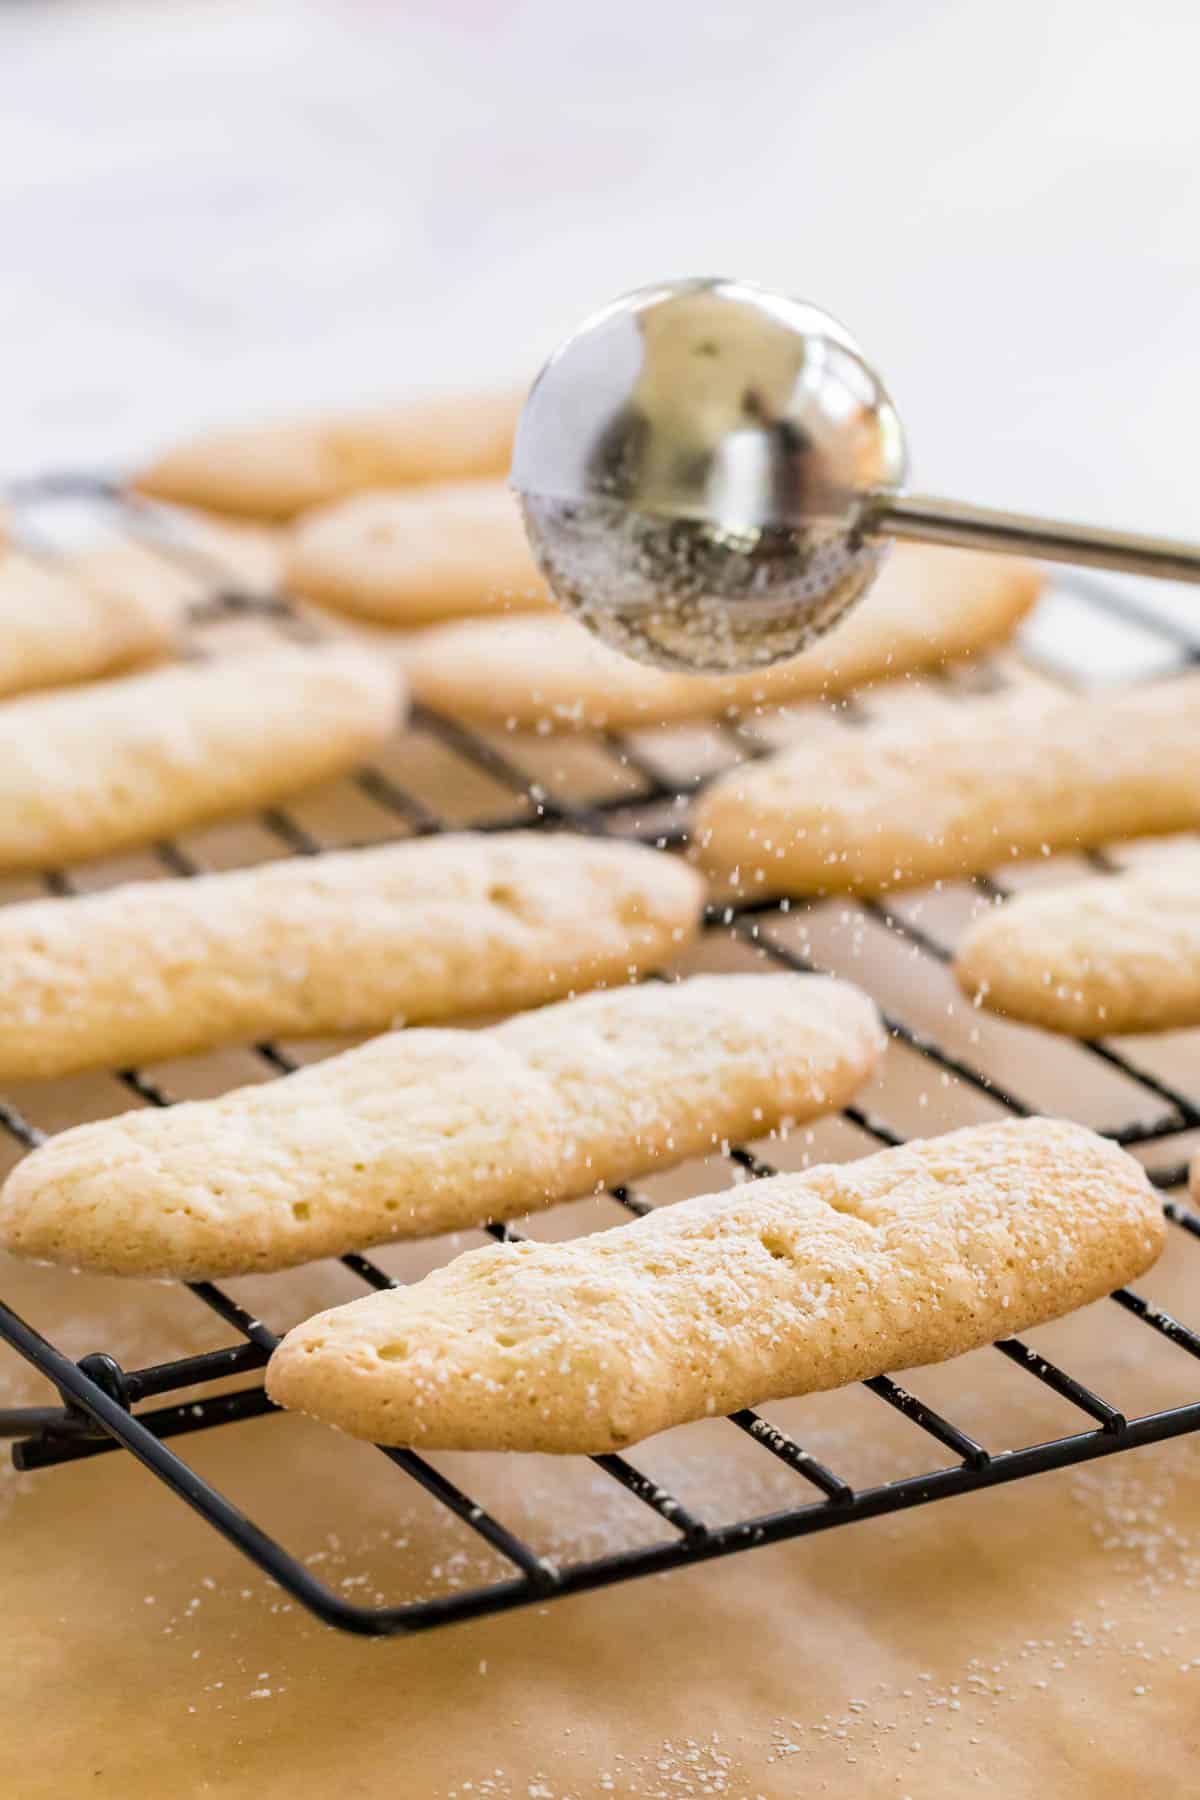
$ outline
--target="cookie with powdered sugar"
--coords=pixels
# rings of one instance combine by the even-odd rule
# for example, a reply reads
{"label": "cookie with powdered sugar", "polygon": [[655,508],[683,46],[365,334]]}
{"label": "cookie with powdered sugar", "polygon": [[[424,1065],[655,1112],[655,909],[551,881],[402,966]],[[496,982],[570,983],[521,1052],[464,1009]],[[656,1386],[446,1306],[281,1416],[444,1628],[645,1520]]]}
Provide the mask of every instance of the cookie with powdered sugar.
{"label": "cookie with powdered sugar", "polygon": [[289,1333],[268,1365],[267,1388],[274,1401],[376,1442],[433,1449],[605,1453],[690,1421],[952,1357],[1067,1313],[1112,1291],[1153,1264],[1166,1236],[1161,1202],[1138,1163],[1110,1142],[1074,1123],[1035,1119],[977,1126],[838,1166],[824,1166],[665,1206],[632,1223],[569,1242],[498,1244],[465,1254],[422,1280],[321,1313]]}
{"label": "cookie with powdered sugar", "polygon": [[392,1033],[282,1079],[164,1110],[146,1109],[62,1132],[17,1165],[0,1195],[0,1244],[19,1255],[110,1273],[194,1279],[278,1269],[392,1240],[432,1235],[540,1209],[720,1148],[731,1137],[755,1136],[836,1110],[850,1099],[874,1069],[884,1044],[874,1003],[848,983],[814,975],[758,974],[702,977],[586,995],[478,1031],[417,1029]]}

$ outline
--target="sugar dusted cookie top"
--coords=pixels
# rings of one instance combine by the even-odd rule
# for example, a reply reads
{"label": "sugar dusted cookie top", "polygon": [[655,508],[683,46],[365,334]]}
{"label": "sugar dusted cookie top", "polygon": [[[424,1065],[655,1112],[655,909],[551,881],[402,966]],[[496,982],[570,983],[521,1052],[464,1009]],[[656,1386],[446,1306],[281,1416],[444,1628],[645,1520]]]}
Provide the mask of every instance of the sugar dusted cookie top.
{"label": "sugar dusted cookie top", "polygon": [[497,1245],[467,1253],[410,1287],[380,1292],[318,1315],[290,1332],[268,1366],[268,1391],[275,1400],[375,1442],[436,1448],[601,1453],[699,1418],[947,1358],[1059,1316],[1134,1278],[1157,1258],[1166,1234],[1161,1202],[1137,1162],[1109,1142],[1075,1123],[1037,1119],[974,1127],[842,1165],[820,1167],[665,1206],[631,1224],[568,1242]]}
{"label": "sugar dusted cookie top", "polygon": [[294,420],[206,433],[167,452],[136,475],[133,486],[152,497],[249,518],[281,521],[342,496],[374,488],[499,475],[507,471],[521,397],[514,391],[416,399],[388,410]]}
{"label": "sugar dusted cookie top", "polygon": [[448,625],[416,638],[406,658],[416,697],[454,716],[503,727],[544,730],[617,729],[737,713],[828,695],[978,652],[1008,638],[1035,601],[1042,581],[1033,566],[1013,559],[950,550],[901,546],[890,556],[876,585],[837,629],[797,659],[734,677],[676,674],[637,663],[602,644],[577,622],[563,617],[527,616]]}
{"label": "sugar dusted cookie top", "polygon": [[336,502],[303,517],[293,531],[286,558],[285,581],[294,593],[352,615],[394,625],[418,625],[450,617],[547,607],[552,603],[528,547],[517,503],[505,481],[449,482],[405,490],[375,491]]}
{"label": "sugar dusted cookie top", "polygon": [[393,666],[362,649],[342,646],[285,647],[205,662],[174,666],[0,704],[0,868],[43,868],[151,841],[185,826],[264,805],[346,770],[386,740],[404,712],[404,684]]}
{"label": "sugar dusted cookie top", "polygon": [[712,975],[596,993],[527,1013],[482,1031],[422,1029],[390,1033],[290,1076],[164,1111],[146,1109],[64,1131],[20,1162],[0,1194],[0,1242],[19,1255],[114,1273],[195,1279],[281,1268],[393,1239],[436,1234],[538,1209],[777,1128],[845,1105],[871,1074],[884,1046],[875,1005],[849,983],[812,975]]}
{"label": "sugar dusted cookie top", "polygon": [[685,862],[636,843],[529,831],[436,836],[179,880],[129,884],[76,898],[48,898],[0,908],[0,1080],[50,1078],[92,1067],[127,1067],[234,1043],[379,1030],[532,1006],[596,986],[619,985],[668,963],[697,934],[705,885]]}
{"label": "sugar dusted cookie top", "polygon": [[954,971],[965,993],[993,1011],[1063,1033],[1082,1037],[1186,1028],[1200,1024],[1200,853],[1175,854],[1158,867],[1074,882],[1063,887],[1020,895],[983,915],[966,933],[955,955]]}
{"label": "sugar dusted cookie top", "polygon": [[1200,673],[1098,695],[988,700],[915,725],[885,724],[776,754],[722,775],[702,794],[694,816],[693,840],[706,870],[757,896],[883,891],[1000,867],[1011,859],[1200,827]]}

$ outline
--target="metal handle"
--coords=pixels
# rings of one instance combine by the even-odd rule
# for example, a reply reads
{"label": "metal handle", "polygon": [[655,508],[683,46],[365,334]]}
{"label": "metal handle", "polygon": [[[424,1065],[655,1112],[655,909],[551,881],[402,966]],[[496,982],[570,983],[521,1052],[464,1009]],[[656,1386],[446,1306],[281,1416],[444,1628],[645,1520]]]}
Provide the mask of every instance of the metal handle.
{"label": "metal handle", "polygon": [[888,535],[898,539],[1033,555],[1046,560],[1127,572],[1183,582],[1200,583],[1200,546],[1177,540],[1106,530],[980,507],[945,499],[883,492],[867,499],[863,522],[867,536]]}

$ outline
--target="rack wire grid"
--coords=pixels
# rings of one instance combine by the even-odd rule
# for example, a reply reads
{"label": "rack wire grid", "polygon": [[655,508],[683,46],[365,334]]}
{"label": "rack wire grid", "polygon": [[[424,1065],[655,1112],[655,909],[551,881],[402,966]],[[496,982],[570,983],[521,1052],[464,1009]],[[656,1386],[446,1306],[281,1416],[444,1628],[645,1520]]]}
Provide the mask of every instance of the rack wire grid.
{"label": "rack wire grid", "polygon": [[[415,1483],[508,1563],[511,1576],[435,1597],[367,1607],[336,1592],[187,1464],[171,1441],[275,1411],[260,1383],[173,1403],[169,1396],[261,1370],[278,1341],[275,1331],[211,1281],[188,1284],[191,1298],[226,1322],[236,1340],[227,1347],[132,1369],[102,1351],[74,1360],[1,1302],[0,1336],[55,1386],[63,1404],[0,1410],[0,1428],[19,1470],[38,1470],[112,1451],[126,1451],[308,1610],[332,1626],[366,1635],[405,1634],[550,1599],[895,1512],[1200,1430],[1200,1370],[1193,1402],[1128,1416],[1072,1374],[1015,1338],[995,1344],[994,1351],[1077,1410],[1082,1428],[1046,1441],[995,1451],[885,1375],[862,1384],[879,1402],[900,1412],[927,1437],[937,1454],[928,1471],[857,1489],[756,1410],[738,1410],[726,1423],[795,1475],[796,1504],[760,1516],[721,1522],[705,1520],[623,1455],[600,1455],[590,1460],[659,1520],[656,1541],[558,1565],[539,1553],[423,1456],[404,1449],[382,1449],[403,1480]],[[532,780],[515,755],[450,718],[417,708],[409,725],[513,796],[512,816],[477,821],[480,829],[531,828],[609,834],[678,850],[687,841],[687,807],[705,777],[672,778],[645,748],[645,740],[599,733],[596,744],[636,780],[636,788],[575,805]],[[27,540],[35,544],[44,505],[80,502],[169,568],[201,577],[208,595],[191,610],[196,623],[259,613],[289,633],[312,629],[287,597],[246,592],[209,546],[192,541],[176,515],[134,499],[103,479],[65,474],[25,482],[10,492]],[[1145,608],[1105,582],[1070,576],[1059,587],[1088,631],[1127,626],[1153,647],[1157,665],[1181,670],[1200,659],[1200,634]],[[1107,1133],[1140,1154],[1200,1126],[1200,1101],[1105,1042],[1090,1042],[1080,1050],[1131,1082],[1155,1113]],[[771,965],[799,972],[819,966],[779,929],[803,901],[711,903],[704,927],[751,944]],[[1040,1109],[926,1031],[884,1012],[890,1035],[946,1080],[974,1090],[1003,1112],[1022,1117]],[[426,835],[448,827],[427,804],[380,767],[366,766],[353,777],[360,791],[392,816],[399,835]],[[1200,1333],[1125,1287],[1110,1302],[1184,1355],[1200,1360]],[[907,943],[916,958],[949,961],[948,944],[902,907],[867,901],[863,912]],[[1200,1239],[1200,1217],[1170,1193],[1186,1179],[1184,1164],[1147,1165],[1173,1228]],[[314,855],[326,847],[284,808],[262,814],[262,824],[287,854]],[[905,1138],[875,1113],[850,1105],[842,1116],[870,1145],[893,1146]],[[36,1147],[44,1135],[16,1106],[0,1097],[0,1129],[23,1148]],[[723,721],[713,728],[739,758],[765,755],[768,744],[743,725]],[[395,1279],[365,1255],[347,1255],[341,1263],[367,1290],[396,1286]],[[142,1105],[169,1106],[173,1097],[137,1069],[117,1078]],[[178,843],[164,842],[153,849],[168,875],[187,879],[199,865]],[[285,1076],[299,1065],[284,1049],[264,1042],[253,1049],[272,1075]],[[965,680],[964,695],[1004,685],[1004,676],[985,660]],[[770,1175],[773,1168],[745,1147],[731,1146],[726,1154],[743,1174]],[[651,1202],[628,1186],[607,1190],[627,1215],[643,1215]],[[849,726],[869,720],[870,696],[838,708]],[[58,869],[42,877],[48,893],[71,894],[72,876]],[[980,874],[975,887],[993,899],[1006,891],[992,876]],[[1102,851],[1087,859],[1100,871],[1118,866]],[[496,1240],[519,1236],[511,1226],[491,1225]],[[329,1433],[329,1454],[337,1457],[340,1439]]]}

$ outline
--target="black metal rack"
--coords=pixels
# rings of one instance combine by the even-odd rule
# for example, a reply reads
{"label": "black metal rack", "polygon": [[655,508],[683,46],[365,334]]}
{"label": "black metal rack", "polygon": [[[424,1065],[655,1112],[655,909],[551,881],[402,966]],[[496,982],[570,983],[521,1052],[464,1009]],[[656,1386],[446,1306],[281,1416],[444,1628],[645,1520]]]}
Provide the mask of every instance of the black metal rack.
{"label": "black metal rack", "polygon": [[[341,1629],[368,1635],[406,1634],[824,1530],[1200,1430],[1200,1369],[1194,1402],[1127,1417],[1072,1375],[1016,1339],[998,1343],[994,1350],[1077,1409],[1087,1426],[1066,1436],[995,1453],[886,1376],[864,1383],[873,1396],[904,1415],[950,1456],[919,1475],[856,1489],[772,1423],[747,1408],[727,1422],[797,1476],[797,1502],[786,1509],[730,1523],[707,1524],[624,1456],[604,1455],[591,1460],[669,1528],[671,1537],[556,1567],[423,1457],[388,1448],[381,1453],[511,1565],[511,1577],[446,1595],[376,1607],[353,1603],[334,1591],[192,1469],[170,1445],[178,1437],[275,1411],[259,1383],[181,1403],[170,1396],[263,1368],[278,1339],[272,1329],[213,1283],[200,1282],[189,1293],[230,1327],[237,1340],[229,1347],[130,1370],[103,1352],[73,1361],[0,1301],[0,1335],[55,1385],[63,1405],[0,1410],[0,1435],[12,1438],[15,1465],[27,1471],[124,1449],[309,1610]],[[515,826],[607,833],[674,848],[686,842],[685,803],[702,782],[669,780],[646,751],[611,733],[599,741],[638,781],[638,791],[576,806],[532,783],[512,757],[454,721],[418,709],[410,724],[514,795],[514,816],[481,824],[488,831]],[[287,629],[305,629],[285,599],[243,594],[211,554],[188,543],[169,518],[101,480],[66,475],[26,484],[12,494],[20,508],[64,497],[100,507],[143,545],[205,578],[212,595],[196,609],[198,621],[249,611],[272,615]],[[1162,1110],[1108,1134],[1127,1147],[1147,1147],[1200,1126],[1200,1101],[1133,1063],[1109,1043],[1094,1042],[1085,1051],[1135,1084]],[[816,965],[785,942],[778,927],[796,901],[710,905],[705,926],[741,938],[781,968],[808,970]],[[1168,646],[1180,668],[1200,659],[1200,640],[1099,582],[1070,579],[1071,591],[1100,615],[1123,619]],[[964,1083],[1017,1116],[1037,1108],[899,1017],[884,1015],[892,1035],[954,1082]],[[406,836],[441,831],[443,820],[381,768],[365,767],[354,777],[362,793],[394,815]],[[1200,1334],[1124,1288],[1110,1302],[1187,1355],[1200,1360]],[[923,956],[946,962],[949,947],[902,914],[868,901],[863,909]],[[1187,1172],[1176,1164],[1149,1169],[1173,1226],[1200,1239],[1200,1216],[1170,1194]],[[319,854],[323,845],[283,809],[262,814],[264,827],[292,854]],[[904,1141],[885,1121],[853,1105],[842,1116],[878,1146]],[[0,1096],[0,1130],[30,1149],[43,1134]],[[172,1097],[136,1069],[118,1078],[144,1105],[169,1106]],[[366,1256],[350,1255],[342,1265],[369,1289],[395,1285],[392,1277]],[[174,842],[155,846],[165,869],[181,879],[198,872],[197,863]],[[297,1066],[280,1047],[262,1043],[254,1051],[275,1075]],[[732,724],[719,727],[743,755],[763,755],[763,744]],[[610,1196],[633,1216],[650,1210],[645,1197],[620,1186]],[[773,1172],[748,1150],[731,1146],[728,1157],[754,1176]],[[69,875],[51,870],[43,879],[52,894],[72,892]],[[995,895],[998,884],[981,874],[977,885]],[[512,1227],[492,1226],[495,1238],[515,1237]],[[1114,866],[1099,853],[1091,859],[1099,870]],[[866,716],[852,702],[850,719]]]}

